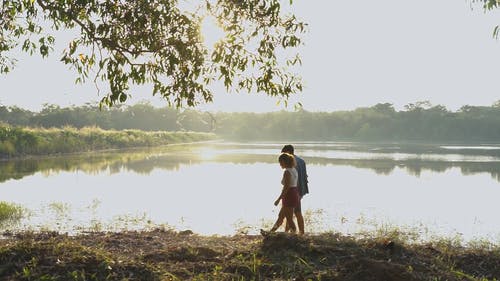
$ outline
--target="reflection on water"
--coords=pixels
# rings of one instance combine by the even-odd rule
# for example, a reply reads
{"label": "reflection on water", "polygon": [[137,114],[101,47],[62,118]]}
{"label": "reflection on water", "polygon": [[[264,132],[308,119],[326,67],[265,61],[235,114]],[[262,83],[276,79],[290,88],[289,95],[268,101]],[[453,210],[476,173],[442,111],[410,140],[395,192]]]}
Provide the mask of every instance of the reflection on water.
{"label": "reflection on water", "polygon": [[[113,151],[64,156],[6,161],[0,161],[0,183],[12,179],[19,179],[40,172],[47,176],[60,172],[84,172],[88,174],[98,174],[106,171],[112,174],[128,171],[147,175],[155,169],[178,170],[181,165],[197,164],[204,162],[215,162],[241,164],[275,163],[280,144],[259,143],[261,144],[216,144],[166,147],[121,151]],[[369,169],[383,175],[389,175],[396,167],[403,168],[411,175],[418,176],[425,170],[442,173],[453,168],[459,168],[463,175],[472,175],[478,173],[487,173],[500,182],[500,157],[495,153],[500,147],[485,146],[481,147],[463,147],[464,154],[454,153],[462,148],[458,146],[426,146],[407,150],[420,152],[418,153],[401,152],[401,148],[392,146],[374,146],[332,143],[315,145],[308,143],[302,145],[303,149],[300,154],[309,164],[318,165],[329,165],[350,166],[360,169]],[[448,148],[454,150],[453,154],[447,152]],[[472,154],[470,149],[476,150],[477,154]],[[485,155],[485,152],[494,152],[490,155]]]}
{"label": "reflection on water", "polygon": [[[0,162],[0,200],[14,202],[33,210],[34,215],[24,221],[24,227],[49,228],[65,231],[81,227],[89,229],[106,229],[106,225],[130,225],[135,221],[147,226],[152,223],[169,225],[179,228],[190,228],[199,233],[214,234],[231,234],[237,230],[254,231],[259,227],[268,225],[276,218],[278,209],[271,204],[279,192],[281,171],[276,158],[283,144],[273,143],[241,144],[237,143],[213,143],[198,145],[164,147],[124,151],[114,151]],[[309,226],[314,226],[314,230],[337,230],[352,232],[360,229],[361,225],[390,223],[413,226],[422,224],[436,232],[445,234],[460,233],[465,237],[494,236],[500,232],[495,215],[500,209],[494,200],[500,196],[500,162],[498,146],[451,146],[337,143],[305,143],[297,145],[297,152],[307,161],[312,194],[305,196],[303,203],[308,216]]]}

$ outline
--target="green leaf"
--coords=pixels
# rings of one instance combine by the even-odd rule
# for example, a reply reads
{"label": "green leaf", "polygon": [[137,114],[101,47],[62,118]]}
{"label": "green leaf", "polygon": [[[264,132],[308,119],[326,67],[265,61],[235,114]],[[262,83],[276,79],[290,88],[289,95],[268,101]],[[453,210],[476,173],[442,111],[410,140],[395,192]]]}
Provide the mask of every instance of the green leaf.
{"label": "green leaf", "polygon": [[120,97],[120,102],[122,103],[126,101],[127,99],[127,95],[125,94],[121,94]]}

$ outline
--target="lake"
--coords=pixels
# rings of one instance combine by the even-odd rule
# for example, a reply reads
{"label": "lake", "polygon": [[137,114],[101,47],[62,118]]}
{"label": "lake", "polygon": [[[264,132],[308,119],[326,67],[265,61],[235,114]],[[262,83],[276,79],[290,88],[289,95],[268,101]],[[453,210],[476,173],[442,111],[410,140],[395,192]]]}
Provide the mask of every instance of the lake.
{"label": "lake", "polygon": [[[276,159],[283,143],[213,143],[177,145],[156,148],[121,151],[111,151],[0,162],[0,200],[19,204],[29,210],[29,215],[16,226],[8,226],[13,229],[54,230],[65,232],[146,228],[163,225],[180,230],[188,229],[201,234],[231,235],[237,233],[257,233],[259,228],[271,226],[280,210],[272,204],[280,192],[282,171]],[[303,209],[306,219],[306,232],[338,231],[348,234],[394,227],[416,231],[424,237],[435,235],[457,237],[466,240],[481,238],[498,241],[500,237],[500,225],[498,217],[500,210],[500,145],[429,145],[371,144],[328,142],[295,143],[296,153],[306,161],[309,175],[310,193],[303,198]]]}

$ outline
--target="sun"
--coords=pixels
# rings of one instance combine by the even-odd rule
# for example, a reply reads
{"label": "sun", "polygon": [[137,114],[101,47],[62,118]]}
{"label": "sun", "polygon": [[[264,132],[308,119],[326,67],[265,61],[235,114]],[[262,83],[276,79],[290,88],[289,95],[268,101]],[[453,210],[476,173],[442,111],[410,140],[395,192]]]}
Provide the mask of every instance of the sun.
{"label": "sun", "polygon": [[213,49],[216,43],[221,40],[225,37],[225,33],[223,29],[219,25],[216,20],[213,16],[205,16],[201,24],[201,33],[203,40],[208,49]]}

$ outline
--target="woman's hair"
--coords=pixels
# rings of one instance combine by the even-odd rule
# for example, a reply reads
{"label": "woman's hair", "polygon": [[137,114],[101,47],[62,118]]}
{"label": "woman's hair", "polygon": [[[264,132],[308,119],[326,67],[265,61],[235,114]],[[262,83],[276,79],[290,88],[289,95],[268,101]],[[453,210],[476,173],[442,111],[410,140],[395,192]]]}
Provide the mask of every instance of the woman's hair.
{"label": "woman's hair", "polygon": [[292,168],[296,166],[295,157],[292,155],[288,153],[281,153],[278,159],[280,163],[283,163],[286,168]]}

